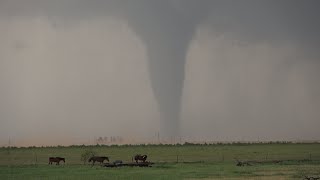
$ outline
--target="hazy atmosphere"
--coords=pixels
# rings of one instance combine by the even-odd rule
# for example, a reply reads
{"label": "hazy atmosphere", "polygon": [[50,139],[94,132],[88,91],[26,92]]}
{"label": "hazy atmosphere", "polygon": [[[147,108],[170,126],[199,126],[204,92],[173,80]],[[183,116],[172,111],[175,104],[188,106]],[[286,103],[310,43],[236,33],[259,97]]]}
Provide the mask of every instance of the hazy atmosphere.
{"label": "hazy atmosphere", "polygon": [[121,137],[119,143],[156,142],[160,139],[177,138],[181,141],[245,141],[320,140],[320,20],[320,1],[312,0],[161,0],[0,0],[0,146],[14,145],[19,146],[44,145],[93,144],[96,137]]}

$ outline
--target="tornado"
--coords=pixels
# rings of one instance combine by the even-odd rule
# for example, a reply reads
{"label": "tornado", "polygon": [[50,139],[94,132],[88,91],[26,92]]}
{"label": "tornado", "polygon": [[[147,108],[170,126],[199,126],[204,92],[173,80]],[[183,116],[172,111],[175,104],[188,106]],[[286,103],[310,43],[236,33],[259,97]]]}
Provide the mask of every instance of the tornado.
{"label": "tornado", "polygon": [[[191,30],[178,32],[173,28],[180,28],[178,27],[170,27],[173,29],[166,29],[160,28],[162,30],[152,29],[146,34],[145,29],[135,28],[134,29],[146,45],[147,51],[149,75],[154,96],[157,102],[161,120],[160,125],[160,131],[163,137],[173,137],[179,135],[179,117],[181,106],[181,98],[182,96],[185,73],[184,69],[185,69],[186,56],[189,43],[192,37]],[[180,40],[176,40],[178,36]]]}
{"label": "tornado", "polygon": [[[152,38],[148,41],[147,46],[147,51],[149,60],[148,65],[152,89],[156,100],[157,100],[161,118],[160,125],[160,130],[163,136],[169,137],[173,137],[179,135],[179,118],[181,107],[181,100],[183,89],[185,77],[185,68],[186,56],[188,48],[188,45],[192,37],[188,33],[184,34],[177,34],[173,33],[165,36],[159,36],[164,38],[161,42],[157,41],[152,41]],[[170,36],[180,36],[179,42],[174,42]]]}
{"label": "tornado", "polygon": [[[206,8],[199,7],[199,3],[195,3],[194,1],[144,1],[145,8],[141,8],[141,3],[137,4],[133,2],[134,4],[130,5],[130,9],[135,8],[127,18],[129,24],[146,45],[148,60],[148,66],[152,89],[159,108],[161,122],[160,123],[160,131],[162,137],[175,137],[179,135],[179,117],[181,109],[181,101],[185,77],[185,70],[186,56],[188,49],[196,28],[203,18],[204,13],[200,11],[196,10],[198,13],[194,14],[196,7],[203,10]],[[200,5],[204,5],[202,2]]]}

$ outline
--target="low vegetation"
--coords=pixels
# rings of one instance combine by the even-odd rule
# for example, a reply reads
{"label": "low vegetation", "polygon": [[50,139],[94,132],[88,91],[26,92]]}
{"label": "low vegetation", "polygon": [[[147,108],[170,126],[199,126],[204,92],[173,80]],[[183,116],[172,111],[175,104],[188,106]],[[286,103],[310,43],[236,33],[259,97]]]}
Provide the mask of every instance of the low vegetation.
{"label": "low vegetation", "polygon": [[81,155],[81,156],[80,160],[83,161],[83,164],[87,164],[86,163],[90,157],[98,155],[97,154],[95,151],[91,150],[85,150]]}
{"label": "low vegetation", "polygon": [[[289,143],[249,144],[238,143],[234,144],[208,144],[204,145],[188,143],[183,145],[150,145],[94,146],[46,147],[12,148],[0,148],[0,179],[219,179],[223,178],[232,179],[302,179],[306,177],[316,177],[320,176],[320,144],[316,143],[302,144]],[[121,160],[124,162],[132,162],[132,157],[136,154],[148,154],[148,160],[155,163],[151,168],[135,167],[128,167],[110,168],[98,166],[91,167],[91,165],[84,164],[91,155],[109,156],[111,162],[115,160]],[[65,165],[48,165],[48,157],[65,157],[66,161]]]}

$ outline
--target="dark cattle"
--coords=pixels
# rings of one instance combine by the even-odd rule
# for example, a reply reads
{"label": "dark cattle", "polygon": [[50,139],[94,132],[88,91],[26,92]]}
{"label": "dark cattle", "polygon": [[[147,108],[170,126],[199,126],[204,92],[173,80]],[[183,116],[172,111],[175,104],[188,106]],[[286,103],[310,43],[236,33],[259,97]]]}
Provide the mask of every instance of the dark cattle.
{"label": "dark cattle", "polygon": [[57,164],[55,165],[59,165],[60,161],[63,161],[65,164],[65,158],[57,157],[49,157],[49,164],[53,165],[51,164],[54,162]]}
{"label": "dark cattle", "polygon": [[144,155],[138,154],[134,156],[134,160],[136,161],[137,164],[139,161],[145,162],[147,158],[147,155]]}
{"label": "dark cattle", "polygon": [[108,157],[98,156],[94,156],[92,157],[87,161],[90,162],[92,161],[92,167],[94,165],[96,161],[101,163],[99,164],[102,164],[106,159],[109,163],[109,158]]}

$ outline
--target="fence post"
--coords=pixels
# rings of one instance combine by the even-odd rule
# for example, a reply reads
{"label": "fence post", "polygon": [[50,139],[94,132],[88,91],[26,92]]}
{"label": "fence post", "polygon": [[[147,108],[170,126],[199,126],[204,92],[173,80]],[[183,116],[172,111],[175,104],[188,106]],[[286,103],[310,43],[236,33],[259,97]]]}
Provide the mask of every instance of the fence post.
{"label": "fence post", "polygon": [[267,160],[268,158],[268,154],[267,152],[265,159]]}

